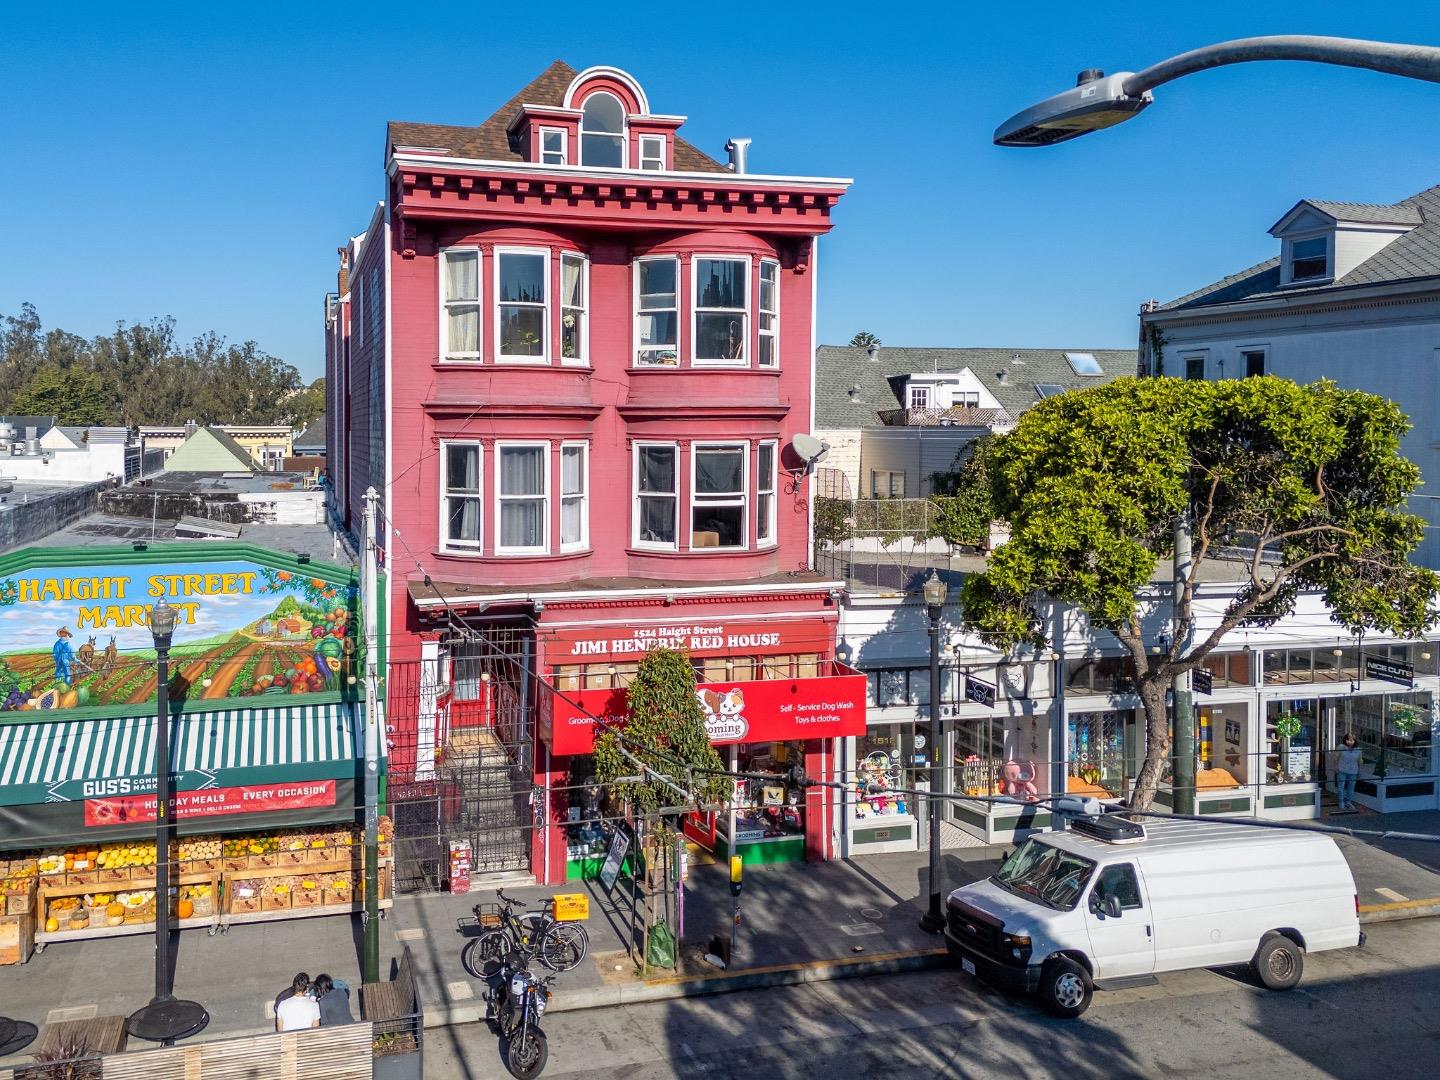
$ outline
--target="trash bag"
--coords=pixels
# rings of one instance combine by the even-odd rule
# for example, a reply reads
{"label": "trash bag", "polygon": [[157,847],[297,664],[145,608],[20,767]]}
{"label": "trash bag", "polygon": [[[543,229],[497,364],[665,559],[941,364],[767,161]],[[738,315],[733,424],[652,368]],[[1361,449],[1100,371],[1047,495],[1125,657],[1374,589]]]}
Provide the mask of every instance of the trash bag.
{"label": "trash bag", "polygon": [[662,920],[650,928],[647,951],[647,963],[651,966],[666,968],[674,968],[676,963],[676,941],[666,922]]}

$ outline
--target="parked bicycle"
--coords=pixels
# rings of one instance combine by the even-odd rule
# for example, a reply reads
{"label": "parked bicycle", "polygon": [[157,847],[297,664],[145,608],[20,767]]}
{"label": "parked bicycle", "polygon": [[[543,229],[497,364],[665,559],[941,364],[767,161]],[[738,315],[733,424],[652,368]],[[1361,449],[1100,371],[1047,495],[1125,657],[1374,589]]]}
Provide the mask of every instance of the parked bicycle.
{"label": "parked bicycle", "polygon": [[560,920],[555,917],[553,899],[546,899],[540,909],[516,912],[523,902],[505,896],[502,889],[496,889],[498,903],[475,905],[475,925],[481,928],[480,933],[465,945],[461,954],[461,964],[472,978],[482,978],[486,962],[504,960],[513,950],[534,959],[556,973],[572,970],[579,965],[588,953],[588,934],[582,924]]}

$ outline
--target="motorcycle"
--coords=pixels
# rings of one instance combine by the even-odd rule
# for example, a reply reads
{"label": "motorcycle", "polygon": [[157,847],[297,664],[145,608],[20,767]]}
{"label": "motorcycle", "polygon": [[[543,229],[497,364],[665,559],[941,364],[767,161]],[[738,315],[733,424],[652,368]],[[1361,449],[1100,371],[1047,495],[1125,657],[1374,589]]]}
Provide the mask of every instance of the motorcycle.
{"label": "motorcycle", "polygon": [[511,952],[505,959],[488,961],[484,967],[484,977],[487,987],[484,997],[487,1007],[487,1021],[493,1021],[505,1043],[505,1059],[508,1070],[518,1080],[532,1080],[540,1075],[548,1061],[548,1041],[538,1024],[552,996],[550,985],[555,975],[537,979],[528,969],[528,958],[517,952]]}

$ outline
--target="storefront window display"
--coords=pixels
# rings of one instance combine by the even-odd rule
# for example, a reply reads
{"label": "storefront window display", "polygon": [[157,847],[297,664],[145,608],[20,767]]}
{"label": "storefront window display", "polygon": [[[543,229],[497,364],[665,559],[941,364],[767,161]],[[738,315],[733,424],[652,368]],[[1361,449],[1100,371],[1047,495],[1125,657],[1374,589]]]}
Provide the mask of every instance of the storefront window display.
{"label": "storefront window display", "polygon": [[1407,694],[1367,695],[1342,699],[1338,702],[1337,740],[1353,732],[1362,751],[1362,762],[1375,777],[1426,774],[1432,770],[1433,704],[1431,693],[1416,692]]}
{"label": "storefront window display", "polygon": [[1270,701],[1266,708],[1266,732],[1267,754],[1265,761],[1265,781],[1270,784],[1303,783],[1316,780],[1318,733],[1320,728],[1321,702],[1316,699]]}
{"label": "storefront window display", "polygon": [[1032,716],[989,716],[978,719],[959,719],[955,725],[953,768],[958,791],[975,797],[1008,797],[1029,803],[1049,793],[1048,731],[1042,717]]}
{"label": "storefront window display", "polygon": [[928,760],[923,748],[917,751],[913,725],[887,725],[868,729],[866,734],[857,740],[856,770],[854,780],[854,817],[858,819],[903,815],[913,812],[910,797],[896,792],[915,788],[915,780],[928,777]]}
{"label": "storefront window display", "polygon": [[1104,797],[1118,797],[1123,796],[1126,778],[1133,770],[1126,756],[1127,735],[1134,724],[1134,710],[1109,710],[1072,714],[1067,719],[1067,788],[1071,793]]}
{"label": "storefront window display", "polygon": [[1246,651],[1230,653],[1213,653],[1203,661],[1201,666],[1211,674],[1213,688],[1251,686],[1250,662],[1252,653]]}
{"label": "storefront window display", "polygon": [[[803,837],[805,811],[799,791],[760,779],[743,779],[735,781],[735,844]],[[736,747],[736,764],[740,772],[782,773],[792,765],[804,762],[804,742],[791,741],[749,745]]]}
{"label": "storefront window display", "polygon": [[1071,696],[1084,696],[1134,693],[1136,685],[1134,661],[1129,657],[1090,656],[1065,661],[1066,693]]}

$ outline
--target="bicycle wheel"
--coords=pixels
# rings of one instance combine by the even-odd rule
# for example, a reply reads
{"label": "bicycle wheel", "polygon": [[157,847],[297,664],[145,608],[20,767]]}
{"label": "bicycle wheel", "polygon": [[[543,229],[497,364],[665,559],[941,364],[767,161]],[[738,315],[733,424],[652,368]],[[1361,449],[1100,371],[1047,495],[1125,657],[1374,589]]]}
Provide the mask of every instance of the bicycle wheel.
{"label": "bicycle wheel", "polygon": [[463,969],[473,978],[482,980],[485,976],[483,970],[486,961],[502,961],[511,949],[510,936],[502,929],[493,929],[471,940],[464,946],[460,957]]}
{"label": "bicycle wheel", "polygon": [[582,925],[566,922],[552,922],[542,937],[539,958],[544,965],[557,973],[572,970],[582,962],[588,952],[588,934]]}

